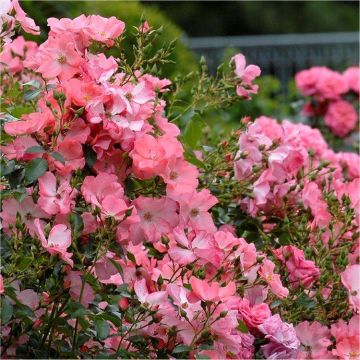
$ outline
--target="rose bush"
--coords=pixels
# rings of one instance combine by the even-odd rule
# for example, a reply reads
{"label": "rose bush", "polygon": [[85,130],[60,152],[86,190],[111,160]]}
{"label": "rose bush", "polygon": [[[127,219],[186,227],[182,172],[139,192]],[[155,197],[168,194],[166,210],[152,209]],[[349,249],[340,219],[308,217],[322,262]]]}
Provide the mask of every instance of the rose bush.
{"label": "rose bush", "polygon": [[[247,65],[243,55],[238,54],[230,61],[234,71],[219,71],[215,78],[208,76],[203,60],[199,72],[177,83],[156,77],[157,68],[167,61],[172,46],[165,47],[150,58],[145,55],[157,33],[148,23],[137,26],[133,62],[103,55],[107,47],[121,47],[126,24],[113,17],[83,16],[73,19],[48,19],[49,38],[39,46],[20,37],[10,38],[20,25],[26,32],[37,33],[37,28],[14,0],[2,4],[2,39],[1,66],[3,107],[1,117],[4,131],[1,148],[2,225],[1,304],[2,357],[59,358],[272,358],[357,358],[359,354],[359,244],[358,239],[359,171],[357,154],[333,153],[317,129],[265,117],[241,119],[240,128],[217,146],[199,146],[198,126],[207,107],[224,108],[238,100],[248,99],[259,90],[253,82],[261,73],[256,65]],[[193,96],[188,104],[182,104],[181,84],[193,80]],[[176,122],[188,121],[182,136]]]}
{"label": "rose bush", "polygon": [[295,78],[297,87],[301,94],[309,98],[309,101],[304,104],[303,111],[304,115],[310,118],[312,125],[321,129],[332,143],[337,139],[346,137],[358,128],[359,81],[360,67],[350,67],[345,71],[342,74],[326,67],[313,67],[309,69],[298,72]]}

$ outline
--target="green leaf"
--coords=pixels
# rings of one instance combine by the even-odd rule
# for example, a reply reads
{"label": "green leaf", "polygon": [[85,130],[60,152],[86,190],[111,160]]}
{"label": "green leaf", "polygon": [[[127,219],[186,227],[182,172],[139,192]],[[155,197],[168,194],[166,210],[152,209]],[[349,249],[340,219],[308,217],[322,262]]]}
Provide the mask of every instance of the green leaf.
{"label": "green leaf", "polygon": [[203,169],[207,168],[206,167],[204,163],[198,159],[196,157],[193,151],[188,148],[185,147],[185,151],[184,155],[186,160],[192,164]]}
{"label": "green leaf", "polygon": [[15,168],[15,163],[13,160],[9,161],[4,160],[6,159],[1,159],[0,168],[0,172],[1,176],[5,176],[11,173]]}
{"label": "green leaf", "polygon": [[280,245],[286,245],[290,244],[291,240],[291,239],[288,233],[282,233],[279,237],[279,241]]}
{"label": "green leaf", "polygon": [[62,163],[63,164],[65,164],[65,160],[63,156],[64,155],[62,155],[58,152],[54,151],[49,154],[56,160]]}
{"label": "green leaf", "polygon": [[82,232],[84,228],[84,225],[82,217],[77,213],[71,213],[69,216],[69,221],[74,234],[74,236],[75,238],[79,236]]}
{"label": "green leaf", "polygon": [[25,171],[24,168],[19,168],[9,174],[8,177],[7,176],[11,188],[13,189],[17,187],[22,181],[23,180],[25,175]]}
{"label": "green leaf", "polygon": [[30,113],[32,110],[31,106],[25,106],[18,105],[20,106],[17,106],[13,109],[11,111],[11,115],[16,118],[20,119],[22,115]]}
{"label": "green leaf", "polygon": [[109,336],[110,328],[108,323],[104,320],[100,318],[97,318],[95,321],[95,328],[97,335],[98,338],[101,339],[105,339]]}
{"label": "green leaf", "polygon": [[36,158],[29,162],[25,167],[25,177],[29,182],[33,182],[39,178],[41,176],[47,171],[48,167],[47,161],[41,158]]}
{"label": "green leaf", "polygon": [[32,257],[23,257],[20,262],[17,266],[20,271],[23,271],[24,270],[32,263],[33,259]]}
{"label": "green leaf", "polygon": [[172,352],[174,354],[186,352],[189,352],[191,349],[191,347],[187,345],[179,345],[175,347]]}
{"label": "green leaf", "polygon": [[184,143],[192,149],[195,149],[202,135],[202,131],[204,127],[204,123],[203,122],[198,116],[193,116],[191,120],[187,122],[182,138]]}
{"label": "green leaf", "polygon": [[87,144],[83,146],[83,150],[85,159],[87,166],[91,168],[95,163],[97,159],[96,152]]}
{"label": "green leaf", "polygon": [[43,153],[45,152],[45,148],[44,150],[41,146],[33,146],[29,148],[26,151],[26,153],[32,154],[33,153]]}
{"label": "green leaf", "polygon": [[248,333],[248,329],[245,323],[241,320],[240,321],[239,319],[237,328],[240,332],[244,333]]}
{"label": "green leaf", "polygon": [[9,299],[6,297],[1,297],[1,324],[4,325],[11,319],[13,312],[13,306]]}
{"label": "green leaf", "polygon": [[106,312],[105,312],[100,316],[105,320],[107,320],[113,323],[115,326],[120,327],[122,323],[121,318],[112,313]]}

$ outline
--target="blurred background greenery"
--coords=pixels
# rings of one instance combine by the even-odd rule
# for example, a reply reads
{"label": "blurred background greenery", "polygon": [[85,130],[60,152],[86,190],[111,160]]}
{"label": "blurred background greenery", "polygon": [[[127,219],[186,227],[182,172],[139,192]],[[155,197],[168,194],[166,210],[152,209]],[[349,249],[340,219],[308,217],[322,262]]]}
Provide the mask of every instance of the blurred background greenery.
{"label": "blurred background greenery", "polygon": [[[73,17],[83,14],[99,14],[105,16],[116,16],[126,23],[127,31],[124,52],[131,58],[132,50],[131,43],[133,38],[132,27],[139,25],[143,16],[155,29],[163,25],[164,31],[155,44],[154,52],[177,37],[178,40],[171,58],[176,64],[166,64],[162,70],[161,75],[173,79],[177,76],[182,76],[197,69],[198,61],[195,56],[185,45],[184,37],[272,34],[359,31],[359,3],[355,1],[199,1],[69,1],[48,0],[43,1],[24,0],[20,2],[24,10],[42,27],[42,41],[46,38],[47,30],[46,19],[50,17]],[[272,76],[262,76],[258,82],[261,90],[251,101],[240,101],[225,113],[221,114],[221,122],[218,113],[207,114],[207,122],[215,133],[221,133],[237,126],[239,120],[244,116],[254,117],[264,114],[278,118],[292,117],[299,112],[298,96],[293,82],[290,82],[285,100],[280,81]],[[227,63],[236,50],[231,48],[223,53],[223,60]]]}

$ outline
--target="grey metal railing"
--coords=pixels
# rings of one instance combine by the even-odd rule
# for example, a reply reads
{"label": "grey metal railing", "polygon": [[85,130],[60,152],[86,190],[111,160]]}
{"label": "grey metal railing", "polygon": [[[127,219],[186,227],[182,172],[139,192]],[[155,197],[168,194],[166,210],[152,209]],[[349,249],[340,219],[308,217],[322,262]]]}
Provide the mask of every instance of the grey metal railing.
{"label": "grey metal railing", "polygon": [[207,60],[210,71],[215,71],[222,59],[226,49],[230,48],[234,48],[240,51],[246,56],[249,63],[258,64],[261,68],[263,74],[269,74],[274,75],[279,78],[284,89],[286,89],[287,83],[299,70],[318,65],[328,66],[332,68],[341,70],[350,65],[355,65],[359,63],[359,33],[355,32],[344,32],[340,33],[320,33],[273,35],[245,36],[188,38],[184,39],[185,42],[198,56],[203,55]]}

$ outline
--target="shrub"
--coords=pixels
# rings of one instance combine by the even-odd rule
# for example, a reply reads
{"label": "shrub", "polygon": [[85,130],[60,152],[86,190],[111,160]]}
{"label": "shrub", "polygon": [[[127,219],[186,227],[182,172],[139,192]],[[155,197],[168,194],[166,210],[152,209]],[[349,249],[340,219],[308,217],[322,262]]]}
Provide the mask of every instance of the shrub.
{"label": "shrub", "polygon": [[[272,358],[349,358],[359,353],[358,225],[359,171],[354,165],[360,158],[354,154],[337,154],[330,150],[318,130],[268,118],[242,119],[239,129],[214,147],[200,146],[201,120],[208,109],[224,109],[239,100],[250,99],[259,89],[252,81],[261,74],[257,65],[248,65],[242,53],[232,57],[230,69],[218,72],[216,78],[210,78],[202,61],[199,71],[175,84],[157,76],[157,69],[169,56],[171,49],[167,46],[148,57],[145,49],[157,39],[159,31],[144,24],[138,27],[132,61],[123,56],[119,61],[103,53],[110,47],[121,48],[125,24],[114,17],[82,16],[75,19],[49,19],[50,31],[48,39],[39,46],[19,36],[11,42],[12,31],[20,27],[35,35],[39,30],[14,0],[5,4],[1,65],[4,112],[0,115],[4,131],[1,148],[2,228],[2,255],[0,283],[1,306],[2,356],[24,358]],[[193,86],[192,97],[186,105],[181,102],[181,87],[190,79]],[[180,129],[172,122],[190,117],[179,142]]]}

